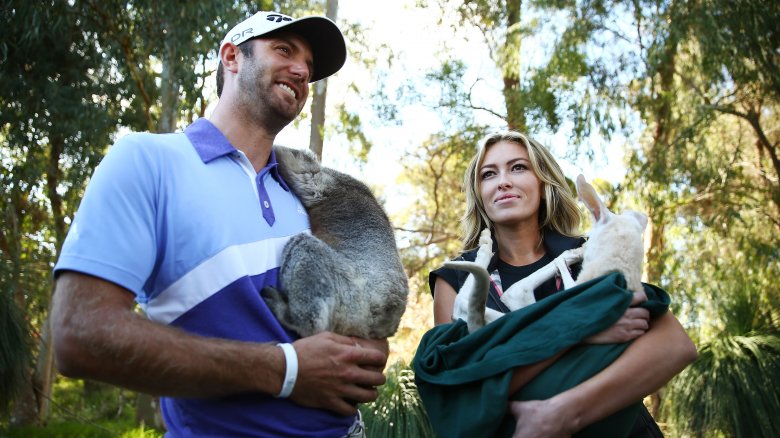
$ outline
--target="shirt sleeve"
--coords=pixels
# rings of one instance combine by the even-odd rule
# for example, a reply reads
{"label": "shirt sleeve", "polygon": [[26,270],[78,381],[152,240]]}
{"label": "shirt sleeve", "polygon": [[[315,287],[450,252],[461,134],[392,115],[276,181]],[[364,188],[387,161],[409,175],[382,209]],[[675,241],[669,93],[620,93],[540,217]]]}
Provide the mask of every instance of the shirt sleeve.
{"label": "shirt sleeve", "polygon": [[145,139],[151,139],[147,134],[131,134],[118,141],[108,152],[96,169],[89,183],[63,245],[62,251],[54,270],[55,276],[62,271],[71,270],[95,276],[117,284],[140,296],[155,266],[157,242],[156,206],[157,192],[160,180],[158,170]]}
{"label": "shirt sleeve", "polygon": [[[429,273],[429,287],[432,295],[435,295],[435,286],[436,278],[440,277],[448,283],[455,291],[457,293],[463,285],[469,273],[465,271],[442,267],[434,270]],[[473,261],[473,258],[468,257],[468,253],[464,253],[452,261],[462,261],[464,260]]]}

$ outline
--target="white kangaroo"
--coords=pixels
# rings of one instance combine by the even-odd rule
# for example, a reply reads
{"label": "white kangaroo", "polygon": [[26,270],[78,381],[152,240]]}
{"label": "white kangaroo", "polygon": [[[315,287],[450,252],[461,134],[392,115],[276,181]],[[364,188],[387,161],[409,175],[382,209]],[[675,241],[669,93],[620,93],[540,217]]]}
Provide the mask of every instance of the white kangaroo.
{"label": "white kangaroo", "polygon": [[[621,272],[626,279],[628,289],[635,292],[642,291],[641,280],[642,265],[644,253],[642,235],[648,221],[646,215],[630,210],[617,215],[608,210],[593,188],[580,174],[575,181],[579,198],[593,215],[593,226],[589,233],[587,242],[581,247],[565,251],[550,263],[507,289],[500,299],[510,310],[516,310],[535,302],[533,291],[544,282],[557,274],[561,276],[565,289],[614,271]],[[480,244],[475,261],[448,261],[442,266],[454,269],[464,270],[470,273],[456,297],[453,312],[453,319],[464,319],[470,333],[501,317],[502,313],[485,307],[489,290],[490,278],[487,268],[492,256],[492,242],[489,229],[484,229],[480,236]],[[576,281],[572,278],[568,267],[582,260],[582,269]]]}

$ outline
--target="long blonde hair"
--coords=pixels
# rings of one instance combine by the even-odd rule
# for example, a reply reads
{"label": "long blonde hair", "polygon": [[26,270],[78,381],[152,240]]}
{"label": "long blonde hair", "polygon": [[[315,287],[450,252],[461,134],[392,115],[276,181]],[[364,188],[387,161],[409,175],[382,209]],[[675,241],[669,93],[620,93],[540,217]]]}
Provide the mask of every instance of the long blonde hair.
{"label": "long blonde hair", "polygon": [[539,210],[539,232],[550,228],[565,236],[577,236],[581,218],[577,203],[560,167],[547,148],[534,140],[516,131],[500,131],[489,135],[481,141],[478,151],[469,164],[465,173],[463,186],[466,194],[466,210],[461,220],[462,236],[465,250],[477,248],[481,231],[487,227],[494,228],[487,215],[481,197],[479,171],[488,149],[495,144],[503,141],[516,143],[525,147],[528,153],[532,170],[542,183],[545,196]]}

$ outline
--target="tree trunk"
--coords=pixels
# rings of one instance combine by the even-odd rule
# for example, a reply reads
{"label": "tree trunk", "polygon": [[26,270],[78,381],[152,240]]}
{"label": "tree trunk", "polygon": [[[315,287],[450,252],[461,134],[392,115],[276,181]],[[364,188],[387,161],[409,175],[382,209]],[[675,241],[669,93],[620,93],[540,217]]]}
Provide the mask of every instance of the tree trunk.
{"label": "tree trunk", "polygon": [[174,132],[176,128],[178,111],[179,88],[176,79],[176,75],[174,70],[176,61],[176,51],[175,44],[172,38],[167,38],[164,43],[165,45],[165,57],[162,61],[162,70],[160,79],[161,111],[160,117],[157,128],[157,132],[162,133]]}
{"label": "tree trunk", "polygon": [[159,398],[145,393],[138,393],[136,399],[136,423],[140,425],[140,424],[160,430],[164,429],[164,425],[162,419],[159,407]]}
{"label": "tree trunk", "polygon": [[325,113],[325,104],[327,88],[327,79],[322,79],[313,85],[314,92],[311,107],[312,118],[311,121],[310,142],[309,146],[310,150],[316,154],[318,158],[321,162],[322,156]]}
{"label": "tree trunk", "polygon": [[38,358],[32,383],[37,402],[38,414],[41,422],[45,424],[48,419],[50,411],[50,402],[54,377],[54,369],[53,346],[49,320],[48,315],[40,331],[40,341]]}
{"label": "tree trunk", "polygon": [[[313,89],[314,90],[311,107],[312,117],[311,124],[309,149],[316,154],[318,159],[321,161],[324,140],[323,139],[325,117],[327,85],[327,79],[322,79],[314,84]],[[337,18],[338,4],[338,0],[328,0],[326,16],[335,22]]]}
{"label": "tree trunk", "polygon": [[[655,170],[650,171],[650,175],[665,175],[665,170],[673,163],[668,163],[668,156],[672,146],[669,138],[673,138],[674,120],[672,108],[674,81],[675,68],[679,34],[673,31],[667,38],[664,44],[661,61],[657,66],[658,83],[653,88],[652,116],[655,122],[655,127],[648,157],[653,157],[651,166],[656,166]],[[647,255],[647,269],[648,281],[659,283],[666,270],[665,255],[665,226],[667,222],[667,212],[668,206],[662,201],[650,202],[651,207],[649,212],[652,222],[650,240]],[[650,395],[651,404],[649,410],[654,419],[658,420],[662,401],[662,389]],[[650,186],[656,183],[650,180]]]}
{"label": "tree trunk", "polygon": [[[40,421],[34,389],[32,384],[27,384],[18,395],[14,401],[13,409],[10,420],[10,424],[14,426],[23,426],[38,425]],[[33,377],[32,369],[28,374],[27,381],[32,383]]]}
{"label": "tree trunk", "polygon": [[[503,65],[498,66],[502,70],[503,90],[503,94],[505,99],[508,128],[522,132],[527,132],[527,124],[522,92],[520,88],[520,63],[510,62],[507,60],[502,60]],[[521,18],[521,10],[522,2],[518,0],[507,1],[507,29],[515,29]],[[519,53],[521,46],[521,35],[519,31],[515,30],[507,33],[507,38],[504,44],[504,51],[508,53],[510,51],[516,51]]]}

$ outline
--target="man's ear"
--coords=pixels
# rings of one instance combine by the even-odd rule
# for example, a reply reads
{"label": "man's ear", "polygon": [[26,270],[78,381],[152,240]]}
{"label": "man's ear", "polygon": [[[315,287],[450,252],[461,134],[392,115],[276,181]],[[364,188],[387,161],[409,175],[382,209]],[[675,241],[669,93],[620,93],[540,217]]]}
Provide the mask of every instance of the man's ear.
{"label": "man's ear", "polygon": [[238,54],[240,50],[235,44],[228,42],[222,46],[219,53],[221,62],[225,71],[229,71],[234,74],[237,74],[238,67],[237,64],[237,60]]}

